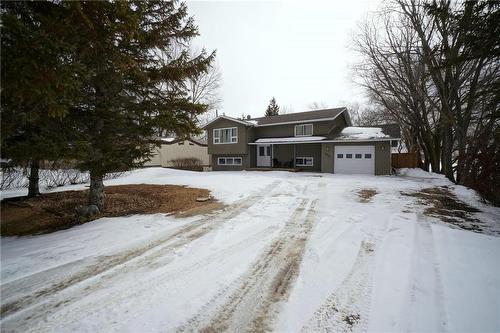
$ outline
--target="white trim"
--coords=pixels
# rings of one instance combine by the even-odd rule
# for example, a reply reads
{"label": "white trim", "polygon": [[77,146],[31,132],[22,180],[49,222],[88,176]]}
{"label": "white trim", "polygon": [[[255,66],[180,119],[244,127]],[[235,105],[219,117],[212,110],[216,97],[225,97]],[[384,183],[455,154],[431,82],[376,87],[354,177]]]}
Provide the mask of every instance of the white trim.
{"label": "white trim", "polygon": [[[313,124],[311,123],[307,123],[303,124],[298,124],[294,126],[294,136],[297,137],[306,137],[313,136],[314,130]],[[300,126],[304,126],[304,130],[305,128],[305,126],[311,126],[311,134],[306,134],[298,135],[297,132],[297,127]]]}
{"label": "white trim", "polygon": [[[308,157],[297,156],[294,160],[295,166],[308,167],[313,167],[314,165],[314,158],[312,157]],[[303,160],[303,164],[297,164],[297,159],[301,159]],[[311,164],[307,164],[306,159],[310,159],[311,160]]]}
{"label": "white trim", "polygon": [[[218,157],[217,160],[217,165],[228,166],[241,166],[242,164],[242,157],[236,156],[232,156],[234,157]],[[233,163],[232,164],[228,164],[227,161],[228,159],[232,159],[233,161]],[[235,163],[236,159],[239,159],[239,163]],[[226,161],[222,164],[219,162],[222,160]]]}
{"label": "white trim", "polygon": [[[395,140],[394,138],[385,138],[383,139],[376,139],[354,140],[327,140],[307,141],[303,141],[281,142],[275,142],[271,143],[274,145],[289,144],[294,144],[315,143],[354,143],[375,142],[382,142],[386,141]],[[251,142],[246,144],[250,145],[254,145],[265,144],[263,143],[259,143]]]}
{"label": "white trim", "polygon": [[[224,128],[214,128],[213,131],[212,136],[213,134],[213,144],[234,144],[238,143],[238,127],[226,127]],[[217,138],[219,141],[219,142],[216,142],[216,137],[215,133],[217,132],[215,131],[222,131],[225,130],[231,130],[230,142],[220,142],[220,137],[219,135]],[[234,137],[232,134],[232,130],[234,129],[236,130],[236,134]],[[236,141],[232,142],[233,138],[236,138]]]}
{"label": "white trim", "polygon": [[223,115],[217,117],[205,124],[206,125],[201,126],[202,129],[206,128],[207,126],[220,119],[225,119],[231,121],[232,121],[248,126],[254,126],[254,124],[246,121],[237,119]]}

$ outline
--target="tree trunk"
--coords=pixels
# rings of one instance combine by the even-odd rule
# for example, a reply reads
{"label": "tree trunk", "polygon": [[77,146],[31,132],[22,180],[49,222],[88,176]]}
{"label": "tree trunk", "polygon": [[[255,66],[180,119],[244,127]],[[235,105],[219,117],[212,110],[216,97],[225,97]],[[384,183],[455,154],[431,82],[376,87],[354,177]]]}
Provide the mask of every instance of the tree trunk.
{"label": "tree trunk", "polygon": [[29,184],[28,191],[28,197],[35,197],[39,195],[40,195],[39,188],[39,161],[37,160],[32,160],[30,164]]}
{"label": "tree trunk", "polygon": [[96,205],[101,212],[104,207],[104,194],[103,175],[97,173],[90,170],[90,180],[89,201],[89,205]]}

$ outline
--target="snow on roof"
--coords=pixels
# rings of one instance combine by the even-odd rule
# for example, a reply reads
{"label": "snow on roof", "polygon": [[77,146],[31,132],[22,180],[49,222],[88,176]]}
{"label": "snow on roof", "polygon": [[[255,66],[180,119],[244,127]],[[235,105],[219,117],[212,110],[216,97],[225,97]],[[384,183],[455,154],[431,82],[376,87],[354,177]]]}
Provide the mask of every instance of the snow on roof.
{"label": "snow on roof", "polygon": [[389,136],[383,133],[382,128],[376,127],[345,127],[341,132],[338,137],[338,139],[345,139],[360,140],[373,139],[388,138]]}
{"label": "snow on roof", "polygon": [[325,137],[321,136],[309,136],[305,137],[292,137],[272,138],[261,138],[256,140],[255,143],[267,143],[286,142],[295,142],[316,141],[320,141],[326,139]]}
{"label": "snow on roof", "polygon": [[176,141],[176,137],[163,137],[165,138],[161,138],[160,140],[165,142],[169,142],[169,143],[174,141],[175,139]]}

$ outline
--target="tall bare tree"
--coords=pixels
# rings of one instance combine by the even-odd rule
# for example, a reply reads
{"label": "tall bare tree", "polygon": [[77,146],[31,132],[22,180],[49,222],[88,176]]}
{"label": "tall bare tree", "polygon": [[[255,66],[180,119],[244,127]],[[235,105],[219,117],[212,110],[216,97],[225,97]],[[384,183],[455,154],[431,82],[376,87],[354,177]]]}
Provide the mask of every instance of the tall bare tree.
{"label": "tall bare tree", "polygon": [[500,184],[500,166],[496,145],[500,141],[499,113],[500,42],[499,38],[500,3],[467,1],[463,2],[437,1],[430,3],[418,0],[393,0],[371,19],[364,23],[356,42],[356,48],[364,60],[356,67],[359,83],[366,88],[372,100],[390,111],[400,122],[407,133],[411,132],[422,151],[425,161],[431,165],[433,170],[444,174],[451,180],[474,187],[496,202],[500,202],[500,196],[494,194],[493,185],[481,186],[477,184]]}

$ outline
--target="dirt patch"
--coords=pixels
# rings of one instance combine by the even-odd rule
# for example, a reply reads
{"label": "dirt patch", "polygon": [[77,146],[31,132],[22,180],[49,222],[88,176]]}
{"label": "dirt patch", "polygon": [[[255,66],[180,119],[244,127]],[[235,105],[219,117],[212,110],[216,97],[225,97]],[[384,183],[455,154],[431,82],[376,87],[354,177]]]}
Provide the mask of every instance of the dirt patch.
{"label": "dirt patch", "polygon": [[357,192],[359,199],[360,202],[365,203],[370,202],[373,196],[377,195],[377,191],[373,189],[361,189],[361,190]]}
{"label": "dirt patch", "polygon": [[481,212],[477,209],[460,200],[445,186],[441,187],[435,187],[427,188],[417,192],[401,192],[402,195],[410,196],[418,198],[420,203],[430,206],[424,210],[424,214],[429,216],[438,218],[443,221],[454,225],[466,230],[481,232],[483,231],[482,227],[480,226],[483,222],[473,216],[472,213]]}
{"label": "dirt patch", "polygon": [[112,217],[136,214],[170,213],[183,212],[178,215],[190,216],[200,213],[204,213],[221,206],[212,200],[197,203],[196,198],[209,196],[209,190],[171,185],[153,185],[140,184],[136,185],[130,185],[110,186],[105,188],[105,207],[101,213],[91,219],[83,219],[76,214],[76,210],[86,205],[87,201],[88,191],[68,191],[45,194],[35,198],[19,198],[1,201],[1,236],[17,236],[47,233],[72,227],[102,217]]}

